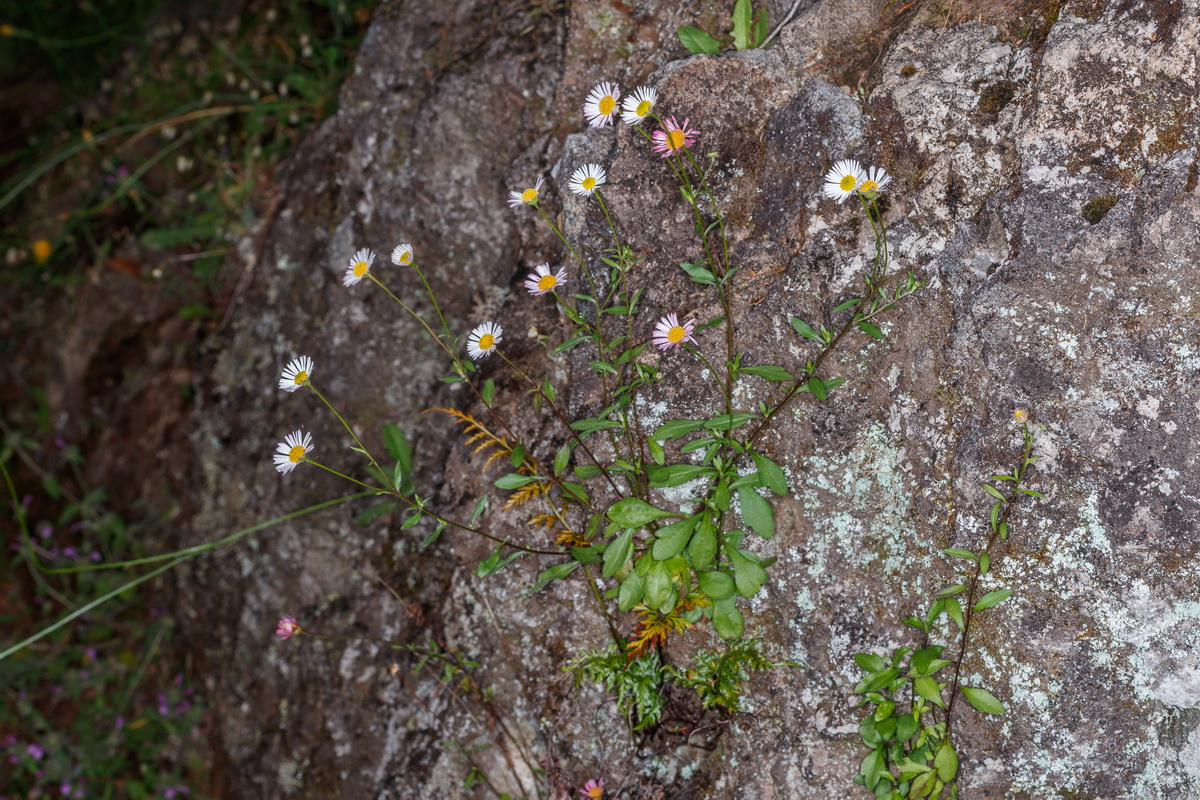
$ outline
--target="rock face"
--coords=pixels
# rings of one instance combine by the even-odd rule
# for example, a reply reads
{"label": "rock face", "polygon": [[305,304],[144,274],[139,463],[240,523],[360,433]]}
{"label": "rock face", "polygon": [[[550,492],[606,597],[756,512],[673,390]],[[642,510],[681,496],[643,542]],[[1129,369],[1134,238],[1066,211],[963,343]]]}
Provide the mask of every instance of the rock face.
{"label": "rock face", "polygon": [[[730,224],[737,339],[749,362],[799,367],[813,355],[787,324],[790,314],[828,323],[867,265],[873,239],[853,209],[819,197],[824,170],[844,156],[884,165],[894,177],[886,219],[896,261],[929,284],[884,321],[885,342],[851,336],[822,369],[847,381],[823,403],[805,402],[763,444],[789,474],[793,496],[776,504],[779,534],[751,546],[776,561],[768,585],[743,608],[771,655],[804,663],[750,680],[747,706],[709,750],[665,729],[634,745],[609,695],[571,686],[560,667],[579,650],[604,646],[608,631],[578,573],[531,597],[524,593],[551,560],[523,559],[488,579],[472,573],[488,546],[450,532],[423,549],[424,527],[401,531],[399,513],[354,525],[368,498],[270,528],[192,567],[182,582],[197,654],[206,664],[226,779],[236,797],[477,797],[482,792],[569,797],[590,776],[630,797],[867,797],[851,780],[866,752],[857,736],[852,653],[917,643],[900,621],[956,576],[940,548],[979,548],[987,532],[984,478],[1010,469],[1021,449],[1012,409],[1027,406],[1039,429],[1033,486],[1047,497],[1021,505],[986,587],[1016,589],[1004,612],[983,618],[963,671],[1003,699],[1009,713],[987,717],[956,707],[962,797],[1200,798],[1200,451],[1190,434],[1200,422],[1198,134],[1200,11],[1197,0],[915,3],[807,1],[770,50],[681,58],[673,30],[716,20],[714,3],[703,11],[583,0],[569,6],[459,1],[389,5],[378,13],[336,116],[302,147],[283,182],[286,199],[266,236],[225,348],[216,360],[197,439],[206,507],[188,534],[195,543],[343,493],[345,484],[306,465],[281,480],[269,466],[272,445],[297,426],[313,432],[324,463],[353,471],[356,460],[316,396],[277,392],[276,373],[293,354],[315,357],[314,380],[373,448],[382,423],[400,423],[416,444],[415,484],[447,517],[466,518],[491,481],[435,406],[471,407],[471,397],[436,380],[448,369],[436,346],[374,286],[341,287],[343,264],[358,246],[381,250],[377,273],[421,314],[433,314],[416,274],[384,263],[395,242],[412,241],[457,336],[485,317],[503,321],[511,356],[553,379],[573,413],[596,413],[597,383],[584,355],[548,356],[535,335],[561,339],[563,319],[519,289],[530,266],[568,257],[530,208],[508,209],[506,194],[550,173],[543,195],[571,238],[593,254],[607,229],[595,206],[564,191],[570,170],[593,159],[611,170],[606,200],[640,262],[646,332],[661,312],[716,317],[716,301],[676,266],[701,255],[688,210],[663,163],[629,127],[586,130],[578,107],[597,80],[658,86],[666,113],[692,118]],[[449,645],[482,665],[475,674],[505,709],[499,722],[396,651],[367,641],[270,640],[274,619],[289,612],[314,632]],[[642,405],[649,420],[702,415],[715,404],[714,385],[670,379],[697,374],[682,353],[655,354],[665,376]],[[564,436],[553,417],[528,410],[523,389],[483,362],[523,438],[549,458]],[[490,529],[547,547],[516,515],[488,514]],[[717,638],[705,624],[667,650],[676,662]],[[736,396],[749,407],[766,397],[766,383],[747,377]],[[488,781],[467,789],[472,763]]]}

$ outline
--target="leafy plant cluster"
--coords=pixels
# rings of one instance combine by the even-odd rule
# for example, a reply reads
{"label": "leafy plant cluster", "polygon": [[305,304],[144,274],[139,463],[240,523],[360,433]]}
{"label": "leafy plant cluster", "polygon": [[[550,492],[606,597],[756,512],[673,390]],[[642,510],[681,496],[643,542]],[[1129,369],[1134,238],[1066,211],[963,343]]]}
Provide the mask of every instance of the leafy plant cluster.
{"label": "leafy plant cluster", "polygon": [[[1024,411],[1018,411],[1018,420],[1024,425],[1024,453],[1011,474],[994,475],[984,488],[994,500],[989,513],[990,534],[982,550],[947,549],[944,554],[970,562],[969,574],[963,581],[939,589],[923,615],[906,618],[903,623],[921,633],[915,647],[903,646],[884,656],[872,653],[856,653],[853,660],[865,674],[854,690],[871,712],[859,722],[858,732],[871,751],[864,759],[856,780],[880,800],[957,798],[957,779],[959,762],[952,735],[954,701],[961,696],[978,711],[987,714],[1005,714],[1004,705],[986,688],[960,685],[961,672],[978,613],[1002,605],[1014,592],[1008,588],[989,591],[976,598],[982,579],[989,574],[997,545],[1008,538],[1008,519],[1019,496],[1043,497],[1040,492],[1021,486],[1037,457],[1031,456],[1032,436]],[[1012,492],[1006,496],[1001,487],[1010,482]],[[944,643],[931,643],[932,638],[944,636]],[[943,658],[949,649],[952,658]]]}
{"label": "leafy plant cluster", "polygon": [[[768,10],[766,6],[754,10],[751,0],[737,0],[732,13],[730,35],[733,47],[739,51],[764,47],[768,36]],[[681,43],[693,54],[718,54],[723,42],[704,30],[693,26],[681,26],[677,33]]]}

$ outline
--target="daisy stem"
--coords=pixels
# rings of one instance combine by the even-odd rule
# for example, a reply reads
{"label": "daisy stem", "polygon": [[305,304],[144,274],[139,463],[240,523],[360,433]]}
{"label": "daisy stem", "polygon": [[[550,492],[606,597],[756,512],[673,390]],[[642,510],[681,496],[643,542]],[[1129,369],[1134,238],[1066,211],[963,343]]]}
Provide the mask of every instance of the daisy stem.
{"label": "daisy stem", "polygon": [[[581,269],[587,280],[592,293],[594,303],[598,303],[597,292],[596,287],[591,274],[580,255],[570,243],[560,229],[554,224],[546,213],[542,209],[540,205],[534,206],[543,219],[550,228],[558,237],[572,254]],[[599,310],[597,306],[597,316]]]}
{"label": "daisy stem", "polygon": [[531,384],[545,401],[580,447],[600,470],[617,496],[621,498],[622,494],[611,476],[600,461],[590,450],[560,410],[545,392],[541,386],[519,367],[509,359],[497,347],[496,351],[500,358],[522,379]]}
{"label": "daisy stem", "polygon": [[439,304],[431,287],[418,264],[414,260],[411,265],[417,273],[425,287],[434,307],[444,332],[448,338],[452,338]]}
{"label": "daisy stem", "polygon": [[[698,357],[707,368],[720,385],[728,405],[731,393],[729,386],[727,384],[723,384],[719,373],[700,350],[696,347],[688,342],[684,342],[685,348]],[[730,421],[732,425],[732,417]]]}
{"label": "daisy stem", "polygon": [[367,277],[378,286],[394,301],[404,310],[416,319],[420,323],[439,346],[449,354],[452,358],[456,358],[456,355],[447,343],[433,331],[429,324],[418,314],[411,308],[403,302],[385,285],[381,282],[372,274],[368,272]]}
{"label": "daisy stem", "polygon": [[379,465],[371,454],[365,447],[361,441],[347,422],[310,380],[306,383],[321,401],[325,404],[351,436],[357,446],[367,457],[373,467],[388,481],[389,487],[392,492],[396,492],[397,488]]}
{"label": "daisy stem", "polygon": [[397,494],[396,492],[383,488],[373,486],[344,474],[310,458],[303,458],[303,463],[309,463],[336,476],[340,477],[350,482],[363,487],[378,494]]}

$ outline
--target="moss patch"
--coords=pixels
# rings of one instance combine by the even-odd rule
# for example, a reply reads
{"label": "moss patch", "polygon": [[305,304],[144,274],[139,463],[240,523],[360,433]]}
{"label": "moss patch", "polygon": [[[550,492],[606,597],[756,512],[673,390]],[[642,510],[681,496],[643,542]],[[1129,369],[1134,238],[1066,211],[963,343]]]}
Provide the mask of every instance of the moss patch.
{"label": "moss patch", "polygon": [[901,78],[910,78],[917,74],[917,69],[913,64],[904,65],[900,71]]}
{"label": "moss patch", "polygon": [[982,119],[990,123],[994,123],[1003,109],[1009,104],[1015,95],[1017,86],[1012,80],[1002,80],[984,87],[980,92],[977,108],[977,112]]}
{"label": "moss patch", "polygon": [[1095,198],[1087,202],[1082,209],[1081,214],[1090,224],[1094,225],[1101,221],[1120,199],[1116,196],[1109,195]]}

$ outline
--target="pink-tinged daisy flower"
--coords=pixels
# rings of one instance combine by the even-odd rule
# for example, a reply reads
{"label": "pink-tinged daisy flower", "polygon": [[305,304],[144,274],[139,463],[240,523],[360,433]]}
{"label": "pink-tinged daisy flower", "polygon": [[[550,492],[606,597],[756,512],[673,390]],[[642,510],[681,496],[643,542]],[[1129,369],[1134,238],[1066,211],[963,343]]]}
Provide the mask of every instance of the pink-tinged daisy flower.
{"label": "pink-tinged daisy flower", "polygon": [[289,615],[285,615],[279,619],[275,633],[282,640],[286,640],[302,630],[301,629],[295,618]]}
{"label": "pink-tinged daisy flower", "polygon": [[309,381],[313,368],[313,361],[305,355],[290,361],[282,373],[279,385],[280,389],[290,392],[294,392]]}
{"label": "pink-tinged daisy flower", "polygon": [[539,190],[543,183],[543,178],[539,177],[533,187],[527,188],[522,191],[510,191],[508,203],[510,207],[514,208],[522,204],[531,205],[536,205],[539,198]]}
{"label": "pink-tinged daisy flower", "polygon": [[565,269],[560,269],[556,274],[551,271],[548,263],[543,263],[535,268],[534,272],[529,274],[524,283],[525,287],[529,293],[535,296],[541,296],[554,290],[566,280]]}
{"label": "pink-tinged daisy flower", "polygon": [[681,126],[673,116],[665,120],[663,129],[655,131],[652,136],[655,143],[653,150],[660,153],[662,158],[676,154],[684,148],[692,146],[695,142],[695,137],[699,135],[699,131],[688,128],[690,120],[686,118]]}
{"label": "pink-tinged daisy flower", "polygon": [[1026,423],[1029,417],[1027,409],[1022,408],[1017,408],[1014,412],[1014,419],[1017,423],[1022,424]]}
{"label": "pink-tinged daisy flower", "polygon": [[490,321],[481,324],[473,330],[468,339],[468,353],[473,360],[478,360],[488,355],[502,339],[502,327]]}
{"label": "pink-tinged daisy flower", "polygon": [[603,778],[596,780],[589,780],[579,792],[589,798],[603,798]]}
{"label": "pink-tinged daisy flower", "polygon": [[690,319],[684,323],[680,324],[675,313],[670,313],[659,321],[656,326],[652,338],[653,344],[663,350],[679,346],[684,343],[696,341],[691,337],[695,327],[695,319]]}
{"label": "pink-tinged daisy flower", "polygon": [[273,457],[276,470],[283,474],[290,472],[314,450],[311,434],[298,430],[285,437],[285,441],[278,444],[277,453]]}
{"label": "pink-tinged daisy flower", "polygon": [[867,169],[864,179],[858,187],[858,190],[861,194],[868,195],[882,191],[891,181],[891,177],[886,172],[883,168],[872,166]]}
{"label": "pink-tinged daisy flower", "polygon": [[581,196],[590,196],[602,185],[606,182],[606,174],[604,169],[596,164],[587,164],[577,169],[572,173],[569,183],[569,187],[572,192]]}
{"label": "pink-tinged daisy flower", "polygon": [[856,160],[845,159],[837,162],[825,177],[824,194],[831,199],[836,199],[840,204],[854,193],[867,178],[862,167]]}
{"label": "pink-tinged daisy flower", "polygon": [[595,86],[586,99],[583,111],[591,126],[596,128],[610,124],[618,108],[619,86],[614,83],[601,82]]}
{"label": "pink-tinged daisy flower", "polygon": [[401,243],[394,248],[391,255],[391,259],[393,263],[399,266],[405,266],[413,263],[413,249],[411,243]]}
{"label": "pink-tinged daisy flower", "polygon": [[640,125],[642,121],[648,117],[657,102],[658,94],[655,89],[648,87],[640,87],[622,101],[622,120],[630,125]]}
{"label": "pink-tinged daisy flower", "polygon": [[375,253],[369,249],[363,248],[356,252],[350,261],[343,279],[344,285],[348,287],[357,284],[368,274],[375,257]]}

